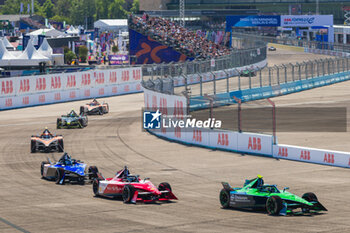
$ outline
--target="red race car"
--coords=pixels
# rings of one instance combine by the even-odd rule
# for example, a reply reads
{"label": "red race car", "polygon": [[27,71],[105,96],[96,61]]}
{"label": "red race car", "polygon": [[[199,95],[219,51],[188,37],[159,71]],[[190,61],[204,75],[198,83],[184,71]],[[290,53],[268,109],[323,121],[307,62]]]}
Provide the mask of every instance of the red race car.
{"label": "red race car", "polygon": [[141,179],[140,180],[139,175],[131,175],[126,165],[124,168],[118,172],[114,178],[109,178],[105,179],[101,176],[93,181],[93,191],[95,196],[114,197],[122,197],[124,203],[134,203],[134,204],[138,201],[148,202],[161,201],[177,200],[177,198],[172,192],[171,186],[165,182],[159,184],[158,188],[149,181],[149,178]]}

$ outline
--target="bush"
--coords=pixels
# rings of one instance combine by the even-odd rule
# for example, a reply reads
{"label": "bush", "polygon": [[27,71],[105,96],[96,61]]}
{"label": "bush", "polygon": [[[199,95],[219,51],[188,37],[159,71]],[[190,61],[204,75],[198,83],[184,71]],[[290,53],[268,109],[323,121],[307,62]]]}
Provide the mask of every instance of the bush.
{"label": "bush", "polygon": [[88,48],[85,46],[83,45],[79,47],[79,56],[81,60],[81,62],[86,62],[88,53]]}
{"label": "bush", "polygon": [[70,50],[66,53],[65,52],[64,58],[65,56],[65,61],[67,64],[71,64],[74,59],[76,59],[76,55]]}
{"label": "bush", "polygon": [[117,53],[119,51],[118,46],[114,45],[112,48],[112,52],[115,53]]}

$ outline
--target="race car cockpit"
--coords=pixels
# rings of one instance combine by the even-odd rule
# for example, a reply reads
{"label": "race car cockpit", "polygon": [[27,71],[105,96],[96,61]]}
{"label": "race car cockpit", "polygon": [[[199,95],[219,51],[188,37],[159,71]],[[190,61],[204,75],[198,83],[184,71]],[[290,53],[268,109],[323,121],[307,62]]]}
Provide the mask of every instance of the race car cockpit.
{"label": "race car cockpit", "polygon": [[131,175],[129,170],[127,166],[125,166],[122,170],[118,171],[116,175],[116,178],[119,178],[123,180],[121,181],[128,182],[138,182],[139,180],[139,175]]}
{"label": "race car cockpit", "polygon": [[79,115],[73,110],[71,110],[69,114],[66,116],[71,117],[78,117]]}
{"label": "race car cockpit", "polygon": [[58,163],[65,166],[69,166],[73,165],[74,161],[67,153],[63,153],[65,154],[59,159]]}
{"label": "race car cockpit", "polygon": [[275,185],[264,185],[259,188],[260,190],[260,192],[275,193],[280,193],[280,192]]}
{"label": "race car cockpit", "polygon": [[47,128],[46,128],[40,136],[40,138],[45,139],[51,139],[53,136]]}
{"label": "race car cockpit", "polygon": [[101,104],[95,99],[93,99],[91,103],[88,105],[92,106],[96,106]]}

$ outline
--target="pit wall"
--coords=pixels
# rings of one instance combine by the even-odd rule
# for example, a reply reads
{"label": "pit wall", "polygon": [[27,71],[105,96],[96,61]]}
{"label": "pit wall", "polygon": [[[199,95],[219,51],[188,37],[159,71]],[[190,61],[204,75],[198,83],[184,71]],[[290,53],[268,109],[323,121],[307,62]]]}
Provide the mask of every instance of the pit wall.
{"label": "pit wall", "polygon": [[[281,144],[274,144],[273,136],[269,135],[252,133],[238,132],[223,130],[196,128],[183,129],[179,128],[174,130],[164,129],[159,129],[147,130],[151,133],[161,138],[172,141],[195,146],[238,153],[250,154],[257,155],[279,159],[285,159],[304,162],[341,167],[350,168],[350,153],[312,148],[301,147]],[[178,113],[186,113],[187,105],[187,101],[185,97],[160,93],[144,88],[145,109],[155,111],[159,109],[161,113],[165,112],[169,115],[178,115]]]}
{"label": "pit wall", "polygon": [[1,91],[0,100],[0,110],[4,110],[56,103],[72,101],[97,97],[104,97],[141,92],[142,90],[140,82],[142,77],[142,71],[141,67],[126,68],[102,70],[94,70],[81,72],[53,74],[30,76],[15,77],[7,78],[0,78],[0,85]]}

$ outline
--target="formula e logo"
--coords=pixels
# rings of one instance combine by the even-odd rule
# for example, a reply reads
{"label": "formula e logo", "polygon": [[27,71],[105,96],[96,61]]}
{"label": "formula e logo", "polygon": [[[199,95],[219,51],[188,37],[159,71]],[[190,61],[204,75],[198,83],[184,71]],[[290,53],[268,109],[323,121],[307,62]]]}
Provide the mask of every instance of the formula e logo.
{"label": "formula e logo", "polygon": [[145,111],[143,115],[143,123],[144,129],[157,129],[161,128],[161,114],[158,109],[156,112],[153,112]]}

